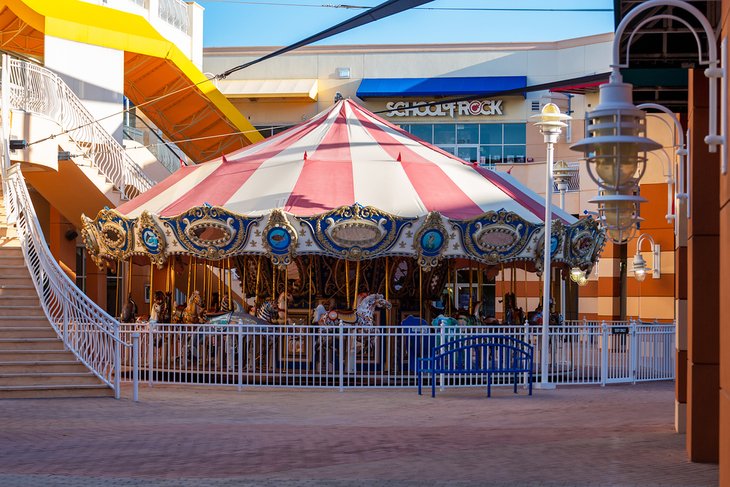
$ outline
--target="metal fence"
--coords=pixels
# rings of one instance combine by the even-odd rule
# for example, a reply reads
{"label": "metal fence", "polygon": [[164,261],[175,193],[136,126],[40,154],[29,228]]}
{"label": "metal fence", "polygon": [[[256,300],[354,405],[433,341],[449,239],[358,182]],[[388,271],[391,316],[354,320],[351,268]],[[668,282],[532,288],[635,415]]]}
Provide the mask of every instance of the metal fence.
{"label": "metal fence", "polygon": [[[417,358],[430,356],[433,347],[450,340],[474,335],[493,334],[507,335],[525,341],[534,347],[535,381],[541,381],[540,354],[542,337],[540,326],[431,326],[424,323],[420,326],[388,326],[361,328],[344,324],[330,328],[301,325],[230,325],[134,324],[122,325],[121,338],[126,340],[132,332],[140,332],[141,380],[151,383],[221,385],[244,387],[322,387],[326,388],[415,387],[417,379]],[[604,323],[583,321],[566,323],[560,327],[552,327],[549,334],[548,381],[559,385],[669,380],[674,379],[674,325],[622,322]],[[440,387],[486,386],[486,375],[445,375],[438,378]],[[512,385],[513,376],[493,374],[492,385]],[[122,363],[131,363],[131,357],[124,357]],[[523,384],[526,377],[518,377],[518,383]]]}

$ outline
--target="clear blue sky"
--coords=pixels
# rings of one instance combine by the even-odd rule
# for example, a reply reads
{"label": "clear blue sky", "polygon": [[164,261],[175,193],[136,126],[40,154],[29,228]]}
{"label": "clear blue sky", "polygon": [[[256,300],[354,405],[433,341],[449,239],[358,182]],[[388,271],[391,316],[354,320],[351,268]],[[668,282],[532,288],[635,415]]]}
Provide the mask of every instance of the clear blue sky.
{"label": "clear blue sky", "polygon": [[[368,44],[548,41],[578,37],[613,31],[613,0],[435,0],[417,9],[410,10],[327,39],[319,44]],[[258,0],[197,0],[205,8],[204,21],[204,43],[205,47],[220,46],[279,46],[291,44],[363,12],[359,9],[325,8],[319,6],[344,4],[370,7],[380,4],[383,0]],[[526,9],[606,9],[610,11],[559,11],[555,12],[468,10],[442,10],[450,8],[488,9],[493,8]]]}

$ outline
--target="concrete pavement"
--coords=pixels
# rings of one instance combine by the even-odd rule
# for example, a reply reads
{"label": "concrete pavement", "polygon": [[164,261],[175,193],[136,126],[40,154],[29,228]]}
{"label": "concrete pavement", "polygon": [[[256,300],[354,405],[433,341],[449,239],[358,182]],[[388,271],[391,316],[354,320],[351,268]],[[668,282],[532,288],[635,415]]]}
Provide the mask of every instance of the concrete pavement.
{"label": "concrete pavement", "polygon": [[125,398],[0,400],[0,486],[50,485],[69,486],[103,485],[216,486],[280,485],[284,486],[443,485],[709,486],[718,484],[718,466],[687,462],[683,436],[673,433],[673,382],[631,385],[561,387],[556,390],[536,390],[531,398],[522,390],[515,396],[509,388],[497,387],[489,400],[482,389],[451,389],[432,397],[418,396],[414,390],[353,390],[247,389],[141,386],[139,403],[130,402],[131,390],[124,390]]}

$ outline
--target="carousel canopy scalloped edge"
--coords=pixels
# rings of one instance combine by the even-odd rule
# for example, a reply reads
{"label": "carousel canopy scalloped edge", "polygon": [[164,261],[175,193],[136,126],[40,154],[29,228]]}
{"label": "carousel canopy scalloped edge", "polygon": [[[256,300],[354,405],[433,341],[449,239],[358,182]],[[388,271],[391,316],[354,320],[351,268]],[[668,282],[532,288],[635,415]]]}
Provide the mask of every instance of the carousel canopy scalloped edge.
{"label": "carousel canopy scalloped edge", "polygon": [[[505,210],[490,211],[469,220],[451,220],[435,211],[418,218],[399,217],[368,206],[353,204],[310,217],[299,217],[276,208],[267,215],[250,217],[229,212],[221,207],[207,206],[196,207],[174,217],[161,217],[144,212],[137,218],[128,218],[113,209],[104,208],[94,220],[82,215],[82,235],[87,249],[97,265],[102,266],[104,260],[119,261],[138,255],[147,257],[161,268],[170,255],[185,255],[214,261],[242,255],[266,255],[277,265],[288,265],[296,255],[323,255],[352,260],[362,260],[390,256],[414,257],[423,268],[436,266],[441,259],[465,258],[489,265],[523,262],[532,263],[538,272],[542,270],[544,225],[528,222],[516,214]],[[553,223],[551,252],[555,263],[590,271],[598,259],[605,244],[605,236],[597,221],[588,216],[569,225],[557,220]]]}

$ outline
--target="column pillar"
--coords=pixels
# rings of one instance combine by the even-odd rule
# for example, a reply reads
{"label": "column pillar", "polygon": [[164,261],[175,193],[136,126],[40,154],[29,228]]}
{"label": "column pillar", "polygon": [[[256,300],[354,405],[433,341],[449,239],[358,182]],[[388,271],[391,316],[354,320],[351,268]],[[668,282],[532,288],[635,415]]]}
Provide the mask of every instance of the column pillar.
{"label": "column pillar", "polygon": [[708,82],[701,70],[689,70],[688,114],[691,153],[690,180],[691,214],[688,224],[687,257],[687,406],[686,444],[690,460],[697,462],[717,462],[719,443],[719,358],[720,283],[719,206],[718,154],[708,153],[708,147],[703,140],[708,131]]}

